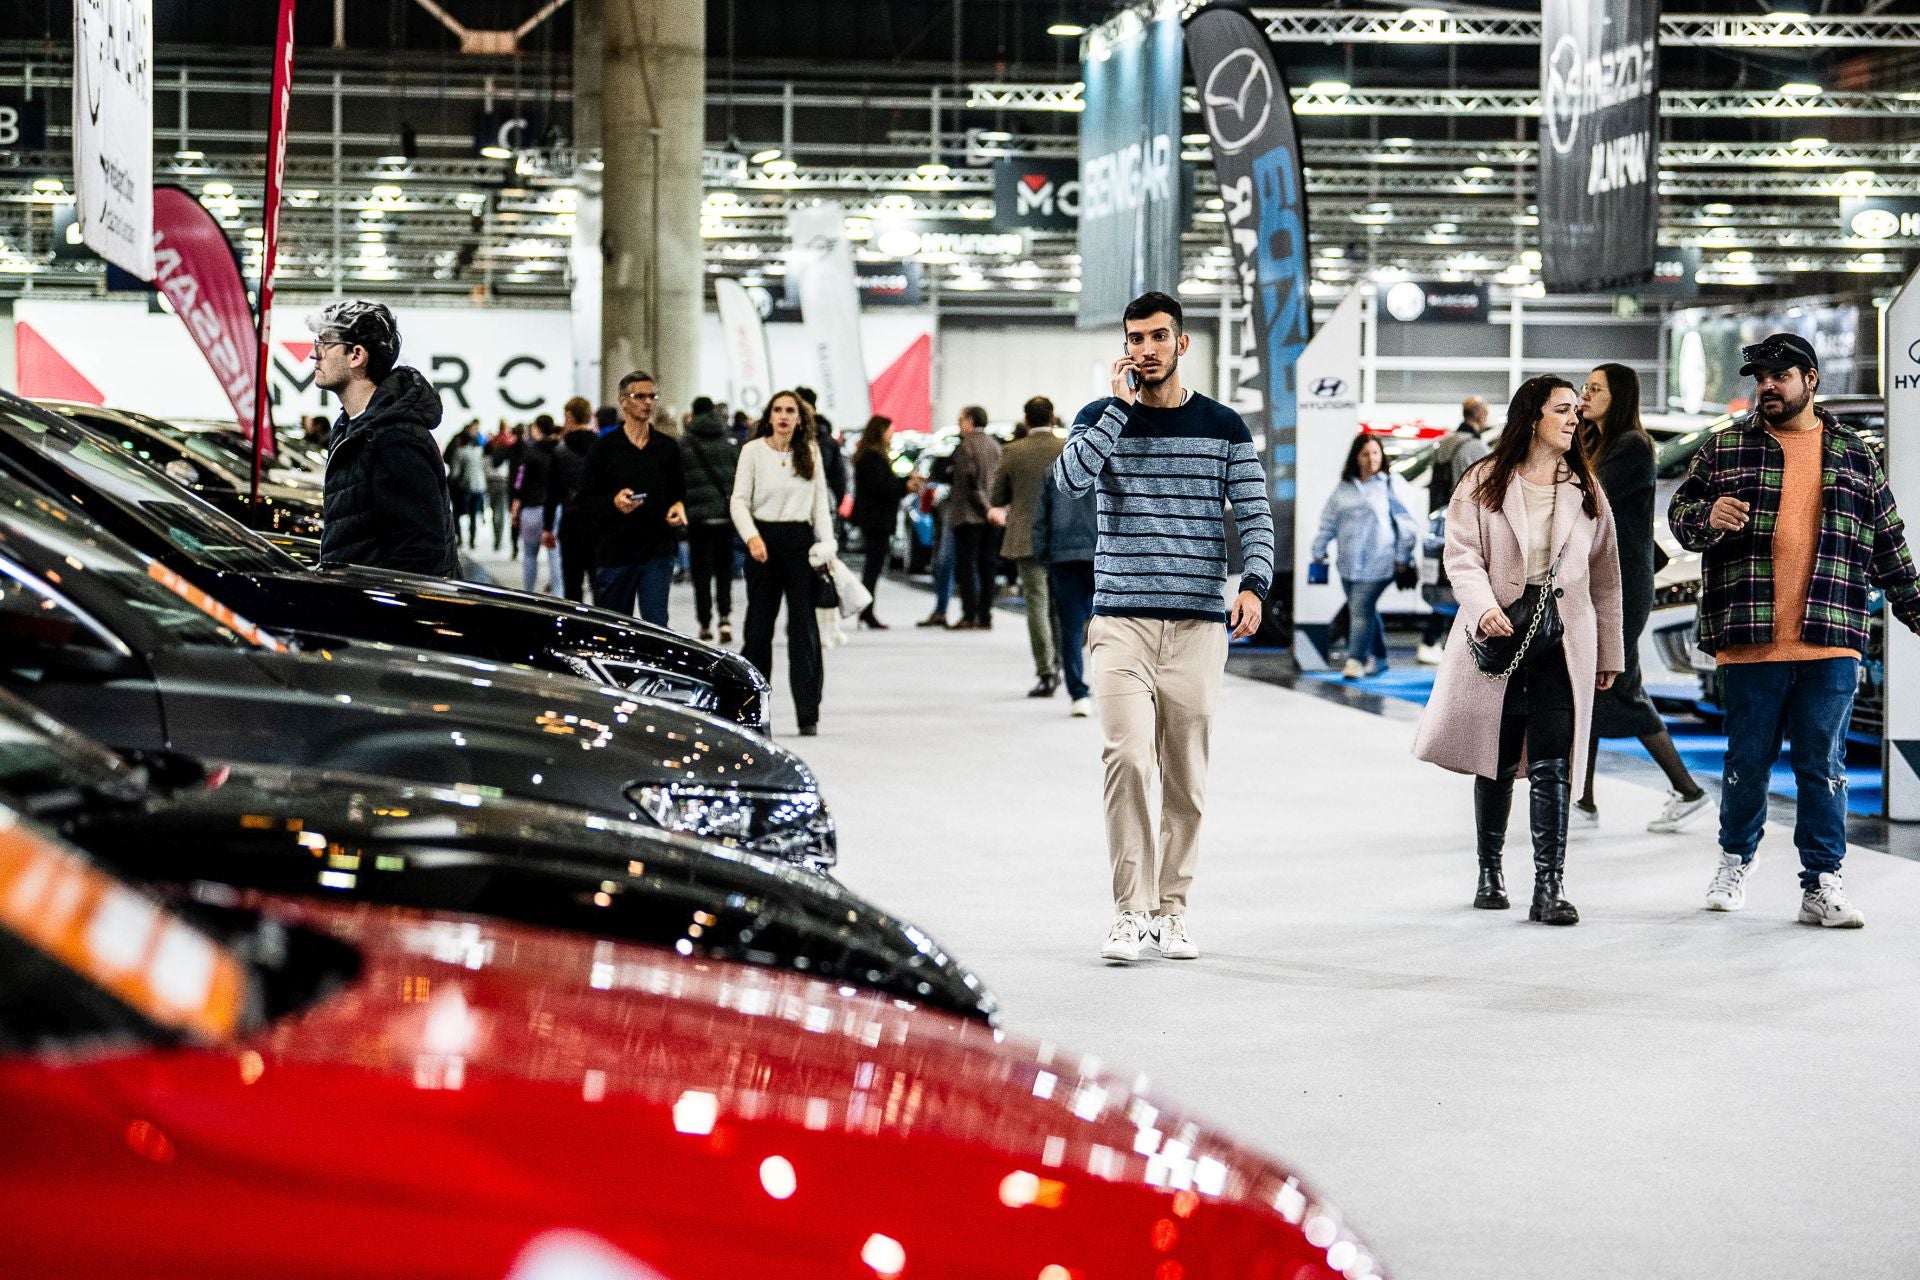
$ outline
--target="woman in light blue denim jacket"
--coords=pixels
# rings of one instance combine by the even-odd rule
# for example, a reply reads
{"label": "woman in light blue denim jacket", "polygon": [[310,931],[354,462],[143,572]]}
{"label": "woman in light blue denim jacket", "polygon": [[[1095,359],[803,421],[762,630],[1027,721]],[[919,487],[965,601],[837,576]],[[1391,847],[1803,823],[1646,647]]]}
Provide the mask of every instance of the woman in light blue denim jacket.
{"label": "woman in light blue denim jacket", "polygon": [[[1338,543],[1338,571],[1349,606],[1348,658],[1342,675],[1349,680],[1386,671],[1388,665],[1384,631],[1377,610],[1378,600],[1399,572],[1412,570],[1416,531],[1405,483],[1386,470],[1384,451],[1377,438],[1363,432],[1354,439],[1342,471],[1342,480],[1325,505],[1312,550],[1314,564],[1324,564],[1329,543]],[[1364,661],[1370,657],[1376,662],[1369,670]]]}

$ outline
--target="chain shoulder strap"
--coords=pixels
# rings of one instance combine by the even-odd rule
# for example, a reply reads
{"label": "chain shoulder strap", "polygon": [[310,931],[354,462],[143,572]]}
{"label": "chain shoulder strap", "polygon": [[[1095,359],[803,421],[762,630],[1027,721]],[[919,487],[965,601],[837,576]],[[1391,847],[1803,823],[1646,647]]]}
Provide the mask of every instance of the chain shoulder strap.
{"label": "chain shoulder strap", "polygon": [[1554,581],[1557,574],[1558,558],[1550,567],[1524,637],[1516,649],[1513,659],[1505,670],[1497,673],[1481,672],[1490,681],[1508,680],[1519,668],[1543,620],[1547,605],[1552,595]]}

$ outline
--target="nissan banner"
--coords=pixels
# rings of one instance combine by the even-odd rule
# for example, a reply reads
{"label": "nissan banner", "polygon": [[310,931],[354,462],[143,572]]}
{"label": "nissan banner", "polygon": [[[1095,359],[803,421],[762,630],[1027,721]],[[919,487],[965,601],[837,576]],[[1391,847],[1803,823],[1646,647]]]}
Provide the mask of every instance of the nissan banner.
{"label": "nissan banner", "polygon": [[819,373],[818,411],[845,432],[862,429],[871,412],[861,341],[860,306],[851,244],[845,236],[845,215],[840,205],[828,203],[797,210],[788,215],[792,245],[788,278],[797,280],[806,334],[815,354]]}
{"label": "nissan banner", "polygon": [[153,191],[152,283],[163,292],[197,344],[219,382],[242,430],[250,435],[255,421],[257,332],[250,302],[231,246],[217,220],[189,192],[169,184]]}
{"label": "nissan banner", "polygon": [[1545,285],[1555,292],[1587,292],[1641,284],[1652,277],[1658,225],[1658,0],[1543,0],[1542,113],[1539,144],[1539,212]]}
{"label": "nissan banner", "polygon": [[770,351],[761,314],[745,288],[734,278],[722,277],[715,280],[716,304],[723,334],[728,369],[731,403],[735,407],[757,416],[775,390]]}
{"label": "nissan banner", "polygon": [[[1126,303],[1147,290],[1177,294],[1181,273],[1180,234],[1186,214],[1180,155],[1183,65],[1181,25],[1172,14],[1143,24],[1134,23],[1128,35],[1089,35],[1082,67],[1085,107],[1080,120],[1080,211],[1077,246],[1082,266],[1077,322],[1080,328],[1118,328]],[[1097,41],[1105,41],[1102,57],[1095,54]]]}
{"label": "nissan banner", "polygon": [[102,257],[145,281],[153,276],[153,38],[152,0],[76,0],[74,7],[74,73],[72,81],[72,137],[76,201],[82,240]]}
{"label": "nissan banner", "polygon": [[[258,329],[258,357],[256,367],[256,385],[265,385],[268,376],[273,282],[277,254],[286,147],[286,124],[290,103],[294,51],[293,30],[296,0],[280,0],[278,19],[263,212],[263,247],[259,282]],[[255,397],[256,421],[245,428],[254,445],[253,483],[256,499],[262,458],[275,456],[275,441],[268,399]]]}
{"label": "nissan banner", "polygon": [[[1291,625],[1289,583],[1295,520],[1298,362],[1312,335],[1306,194],[1299,143],[1286,81],[1274,62],[1262,29],[1243,12],[1207,7],[1187,23],[1186,40],[1210,141],[1240,288],[1242,358],[1236,386],[1223,386],[1222,399],[1245,416],[1257,442],[1263,440],[1276,538],[1275,596],[1284,607],[1270,610],[1278,640]],[[1252,352],[1243,347],[1250,333]]]}

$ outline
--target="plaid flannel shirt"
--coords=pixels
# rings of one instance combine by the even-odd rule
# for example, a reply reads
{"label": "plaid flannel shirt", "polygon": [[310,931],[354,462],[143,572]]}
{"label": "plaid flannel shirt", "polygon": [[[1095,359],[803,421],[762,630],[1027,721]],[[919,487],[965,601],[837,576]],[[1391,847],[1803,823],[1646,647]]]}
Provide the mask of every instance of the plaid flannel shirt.
{"label": "plaid flannel shirt", "polygon": [[[1668,510],[1669,526],[1685,548],[1702,553],[1703,591],[1699,613],[1698,646],[1709,654],[1731,645],[1768,643],[1774,638],[1773,536],[1778,516],[1785,464],[1784,452],[1754,413],[1709,439],[1696,455]],[[1816,405],[1823,433],[1821,520],[1801,637],[1808,644],[1867,651],[1870,587],[1881,587],[1895,615],[1910,628],[1920,632],[1920,585],[1887,480],[1869,444]],[[1738,533],[1711,529],[1708,519],[1713,502],[1725,495],[1750,503],[1749,525]]]}

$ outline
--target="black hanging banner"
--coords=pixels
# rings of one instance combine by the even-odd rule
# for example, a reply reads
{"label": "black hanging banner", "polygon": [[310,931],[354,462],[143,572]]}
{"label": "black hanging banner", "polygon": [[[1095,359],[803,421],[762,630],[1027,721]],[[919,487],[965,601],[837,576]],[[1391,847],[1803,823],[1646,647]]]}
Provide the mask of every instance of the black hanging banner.
{"label": "black hanging banner", "polygon": [[1643,284],[1653,276],[1658,226],[1658,0],[1543,0],[1542,111],[1539,141],[1539,206],[1544,282],[1551,292],[1588,292]]}
{"label": "black hanging banner", "polygon": [[1296,493],[1295,461],[1298,419],[1297,364],[1312,335],[1307,204],[1300,147],[1287,82],[1274,61],[1262,28],[1241,10],[1207,6],[1186,22],[1186,45],[1207,128],[1240,287],[1239,307],[1250,316],[1253,345],[1241,387],[1222,388],[1222,399],[1243,414],[1257,441],[1263,439],[1276,538],[1275,623],[1281,634],[1290,635],[1292,539]]}

